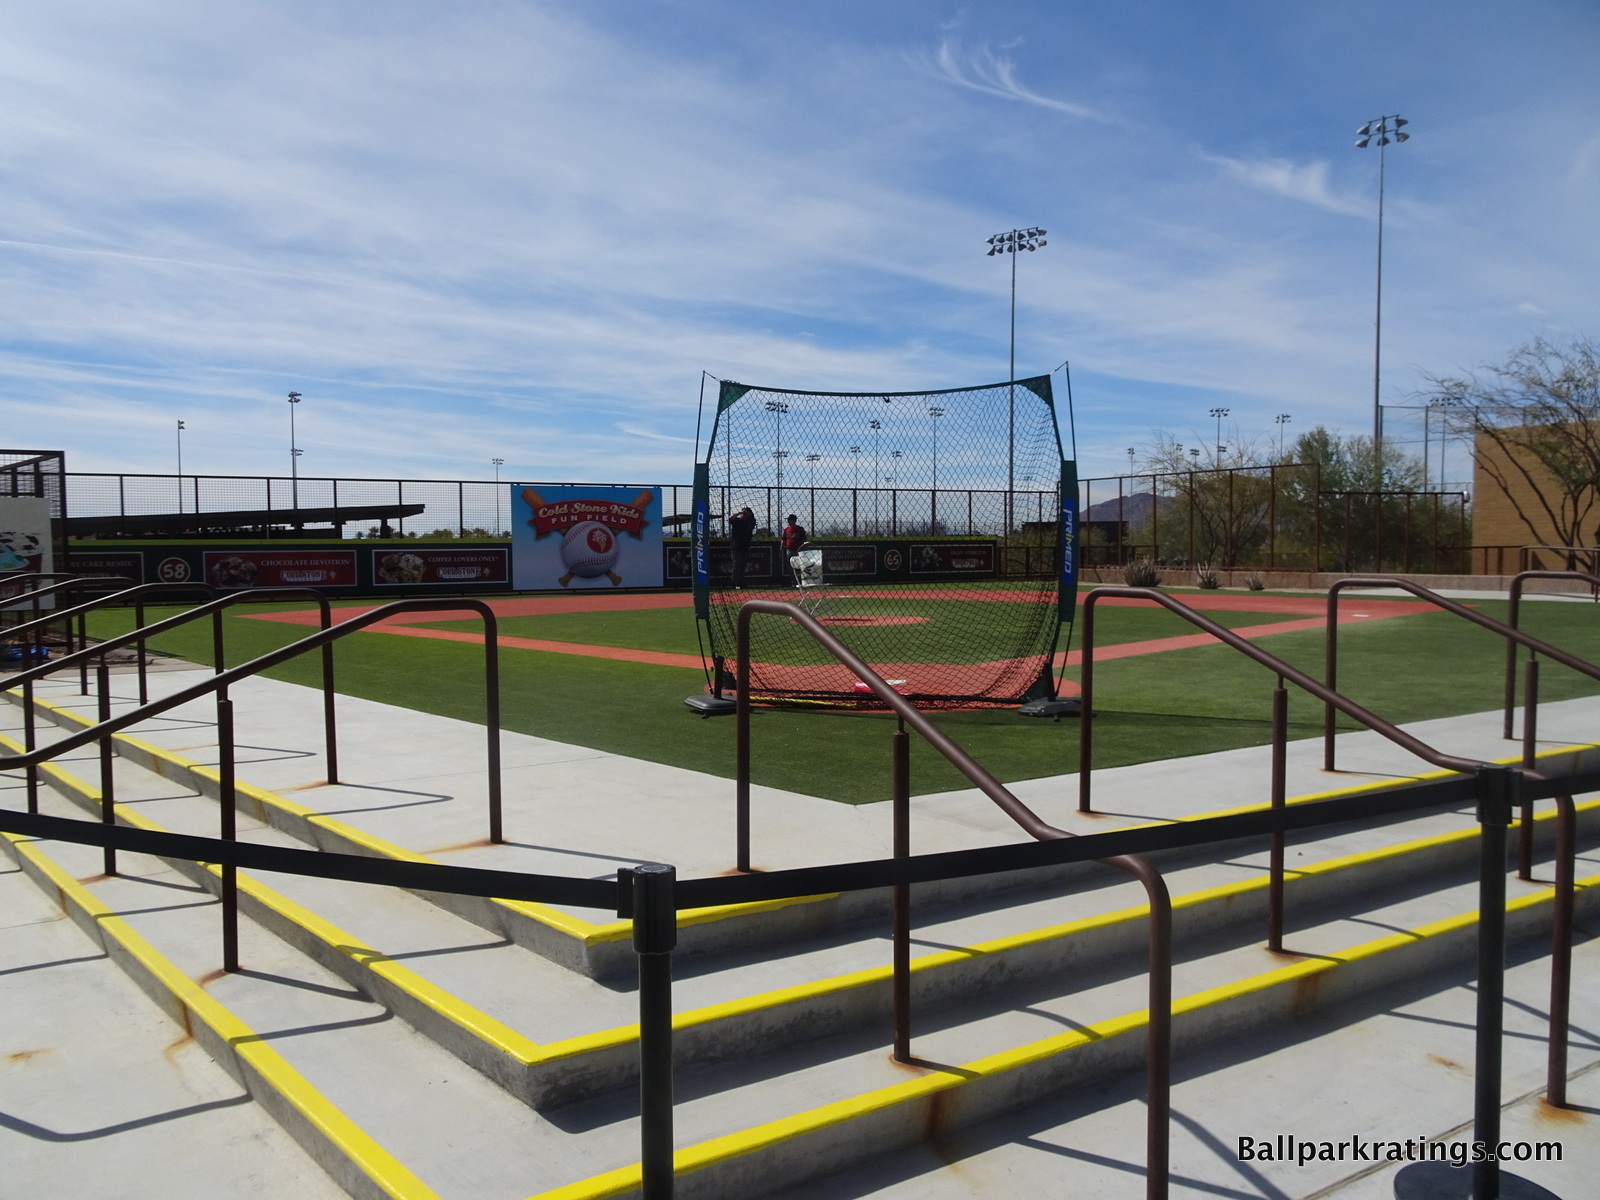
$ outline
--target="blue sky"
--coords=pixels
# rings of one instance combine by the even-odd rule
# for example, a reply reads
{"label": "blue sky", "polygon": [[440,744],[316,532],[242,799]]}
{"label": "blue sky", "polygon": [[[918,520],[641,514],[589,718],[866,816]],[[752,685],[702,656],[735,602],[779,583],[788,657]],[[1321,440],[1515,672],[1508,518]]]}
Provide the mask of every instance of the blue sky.
{"label": "blue sky", "polygon": [[700,373],[785,388],[849,390],[941,388],[1005,378],[1009,273],[983,239],[1015,225],[1047,227],[1050,245],[1019,263],[1018,374],[1072,362],[1083,470],[1113,472],[1158,429],[1198,441],[1214,404],[1232,408],[1232,438],[1268,437],[1276,412],[1357,432],[1370,427],[1377,154],[1353,147],[1355,127],[1380,113],[1405,113],[1414,139],[1389,153],[1384,322],[1384,401],[1405,404],[1424,374],[1472,367],[1535,335],[1600,334],[1600,7],[1588,0],[1347,3],[1185,2],[935,4],[678,0],[439,3],[7,2],[0,50],[0,444],[65,449],[76,469],[169,471],[180,417],[187,471],[287,474],[287,390],[298,389],[303,474],[487,478],[498,455],[509,478],[635,482],[688,479]]}

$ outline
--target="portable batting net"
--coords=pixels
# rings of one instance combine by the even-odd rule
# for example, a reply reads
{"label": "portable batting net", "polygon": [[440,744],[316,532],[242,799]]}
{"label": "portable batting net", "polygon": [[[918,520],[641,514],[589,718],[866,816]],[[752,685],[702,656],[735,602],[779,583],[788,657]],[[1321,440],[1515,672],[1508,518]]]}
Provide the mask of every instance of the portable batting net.
{"label": "portable batting net", "polygon": [[[737,655],[735,622],[740,604],[755,597],[799,602],[901,692],[927,708],[1012,704],[1051,693],[1050,664],[1064,618],[1070,621],[1076,592],[1072,546],[1077,498],[1074,464],[1064,461],[1049,376],[933,392],[819,393],[722,383],[706,457],[696,468],[695,598],[718,688],[730,685]],[[751,692],[767,702],[881,707],[869,690],[792,621],[760,614],[751,622]],[[778,540],[792,514],[807,533],[808,554],[798,565]],[[748,507],[755,529],[748,543],[734,541],[734,516]]]}

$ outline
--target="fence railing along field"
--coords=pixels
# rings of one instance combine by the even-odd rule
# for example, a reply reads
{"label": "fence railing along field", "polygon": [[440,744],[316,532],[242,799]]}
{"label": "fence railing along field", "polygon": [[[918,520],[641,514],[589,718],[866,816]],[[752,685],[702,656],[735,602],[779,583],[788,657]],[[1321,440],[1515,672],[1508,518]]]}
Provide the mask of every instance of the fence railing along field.
{"label": "fence railing along field", "polygon": [[1470,511],[1464,492],[1324,491],[1321,466],[1314,463],[1134,474],[1082,481],[1084,566],[1117,566],[1142,557],[1171,567],[1204,564],[1223,569],[1331,571],[1374,569],[1456,574],[1471,570]]}

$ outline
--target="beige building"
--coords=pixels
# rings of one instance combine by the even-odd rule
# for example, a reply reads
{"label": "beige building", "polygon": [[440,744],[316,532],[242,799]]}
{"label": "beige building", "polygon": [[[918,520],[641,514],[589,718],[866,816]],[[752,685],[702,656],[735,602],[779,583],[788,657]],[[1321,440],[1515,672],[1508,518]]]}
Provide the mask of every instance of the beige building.
{"label": "beige building", "polygon": [[[1474,442],[1474,486],[1472,528],[1474,573],[1503,574],[1520,570],[1523,547],[1569,545],[1569,538],[1557,524],[1578,529],[1577,546],[1600,546],[1600,507],[1592,490],[1574,501],[1566,497],[1544,467],[1527,452],[1508,451],[1480,432]],[[1530,556],[1526,566],[1565,567],[1566,561],[1548,553]]]}

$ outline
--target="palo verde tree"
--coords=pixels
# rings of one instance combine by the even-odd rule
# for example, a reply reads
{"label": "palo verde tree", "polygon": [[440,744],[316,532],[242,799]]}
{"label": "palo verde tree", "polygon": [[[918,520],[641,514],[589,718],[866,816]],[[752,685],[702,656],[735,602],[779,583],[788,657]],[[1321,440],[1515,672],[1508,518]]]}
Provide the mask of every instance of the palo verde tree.
{"label": "palo verde tree", "polygon": [[1429,377],[1426,398],[1444,409],[1474,435],[1475,465],[1503,492],[1536,542],[1553,533],[1562,544],[1573,546],[1588,544],[1582,532],[1600,500],[1600,345],[1593,337],[1577,337],[1561,343],[1538,338],[1513,351],[1503,363],[1482,366],[1478,372],[1459,377]]}

